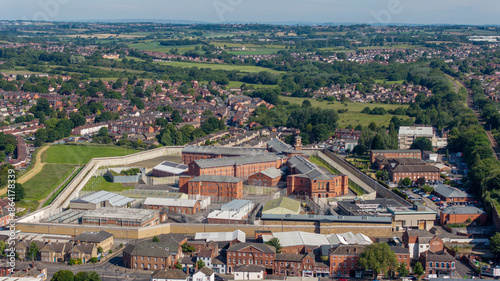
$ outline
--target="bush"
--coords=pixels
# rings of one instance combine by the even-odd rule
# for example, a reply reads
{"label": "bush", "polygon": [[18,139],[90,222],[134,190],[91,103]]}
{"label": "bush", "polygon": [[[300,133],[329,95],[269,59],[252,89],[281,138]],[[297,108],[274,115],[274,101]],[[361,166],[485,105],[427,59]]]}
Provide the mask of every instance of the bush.
{"label": "bush", "polygon": [[98,261],[97,257],[93,257],[88,261],[91,263],[97,263]]}

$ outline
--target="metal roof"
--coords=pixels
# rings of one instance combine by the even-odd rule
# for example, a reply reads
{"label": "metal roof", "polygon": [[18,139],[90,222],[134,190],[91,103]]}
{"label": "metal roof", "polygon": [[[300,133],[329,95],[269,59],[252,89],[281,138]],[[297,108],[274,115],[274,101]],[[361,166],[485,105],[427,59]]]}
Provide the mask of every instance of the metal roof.
{"label": "metal roof", "polygon": [[157,170],[159,171],[166,172],[174,174],[180,174],[188,170],[188,166],[186,165],[168,161],[165,161],[160,164],[154,167],[153,170]]}
{"label": "metal roof", "polygon": [[115,218],[130,219],[141,220],[146,219],[152,217],[156,214],[158,214],[158,210],[139,209],[121,208],[117,208],[106,207],[87,211],[83,214],[83,217],[92,218]]}
{"label": "metal roof", "polygon": [[307,232],[295,231],[291,232],[283,232],[273,233],[270,238],[278,238],[282,247],[300,246],[303,245],[312,246],[331,245],[326,236],[326,235]]}
{"label": "metal roof", "polygon": [[239,200],[234,200],[225,204],[221,206],[221,210],[224,211],[233,211],[238,210],[249,204],[253,204],[253,202],[249,200],[245,200],[241,199]]}
{"label": "metal roof", "polygon": [[238,229],[232,232],[208,232],[196,233],[194,239],[197,240],[203,240],[207,242],[213,241],[217,242],[230,241],[237,240],[244,243],[246,240],[246,234],[242,231]]}
{"label": "metal roof", "polygon": [[274,167],[272,167],[260,172],[258,172],[269,177],[270,178],[275,178],[280,177],[284,174],[283,171]]}
{"label": "metal roof", "polygon": [[102,202],[107,201],[113,206],[118,207],[126,206],[127,204],[136,201],[134,199],[117,194],[100,190],[102,191],[97,191],[92,193],[70,201],[70,203],[87,203],[98,204]]}
{"label": "metal roof", "polygon": [[194,207],[198,201],[194,199],[184,199],[164,198],[151,198],[149,197],[145,199],[144,204],[145,205],[154,205],[165,206],[184,207]]}
{"label": "metal roof", "polygon": [[476,207],[472,206],[451,206],[442,210],[441,213],[448,214],[481,214],[485,213],[484,211]]}
{"label": "metal roof", "polygon": [[287,209],[293,212],[298,214],[300,211],[300,202],[286,197],[282,197],[277,199],[267,201],[263,208],[262,213],[267,212],[273,210],[271,209],[282,208]]}
{"label": "metal roof", "polygon": [[434,186],[434,192],[435,192],[444,197],[451,198],[460,198],[473,197],[472,195],[468,194],[465,192],[456,188],[442,184],[437,184],[439,185]]}
{"label": "metal roof", "polygon": [[293,148],[291,145],[287,144],[280,140],[276,138],[274,138],[267,142],[267,145],[268,149],[271,149],[277,153],[282,153],[283,151],[293,149]]}

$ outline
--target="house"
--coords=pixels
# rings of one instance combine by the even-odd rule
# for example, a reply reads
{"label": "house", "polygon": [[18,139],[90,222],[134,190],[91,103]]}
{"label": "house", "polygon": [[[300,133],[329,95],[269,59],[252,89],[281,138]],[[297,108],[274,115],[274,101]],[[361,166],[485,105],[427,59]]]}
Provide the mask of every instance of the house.
{"label": "house", "polygon": [[188,279],[188,275],[183,271],[179,269],[175,269],[158,270],[154,271],[151,277],[150,281],[187,281]]}
{"label": "house", "polygon": [[69,259],[68,258],[70,253],[74,246],[74,244],[72,243],[59,243],[55,242],[57,243],[47,243],[41,248],[40,249],[40,260],[43,262],[64,262]]}
{"label": "house", "polygon": [[301,254],[283,254],[281,253],[276,255],[274,263],[274,275],[293,276],[309,276],[311,277],[315,275],[313,270],[314,270],[315,257],[313,253]]}
{"label": "house", "polygon": [[436,252],[440,251],[444,249],[444,244],[442,240],[438,237],[431,233],[425,230],[408,230],[404,232],[402,238],[404,247],[408,249],[410,254],[410,259],[415,259],[419,258],[421,254],[427,251],[431,251]]}
{"label": "house", "polygon": [[81,259],[83,263],[85,263],[89,261],[92,257],[97,257],[98,251],[97,247],[93,244],[77,244],[72,247],[72,248],[69,255],[71,259]]}
{"label": "house", "polygon": [[345,277],[349,278],[351,276],[362,277],[359,266],[357,265],[357,261],[360,255],[364,250],[366,246],[362,245],[340,245],[336,247],[329,250],[330,262],[330,277]]}
{"label": "house", "polygon": [[261,280],[265,279],[265,274],[266,270],[263,266],[253,265],[243,265],[235,267],[233,275],[235,281],[236,280]]}
{"label": "house", "polygon": [[408,249],[400,246],[390,246],[391,251],[392,251],[395,253],[398,264],[400,264],[405,263],[408,270],[410,270],[410,261],[411,263],[410,257],[410,253]]}
{"label": "house", "polygon": [[428,251],[421,255],[421,261],[425,268],[424,276],[428,278],[457,278],[456,271],[455,262],[455,258],[448,253],[448,252],[443,250],[438,252]]}
{"label": "house", "polygon": [[450,206],[440,211],[440,221],[441,225],[452,224],[461,224],[473,222],[476,222],[481,225],[486,223],[487,219],[487,215],[485,211],[473,206]]}
{"label": "house", "polygon": [[286,197],[280,197],[282,198],[275,199],[268,201],[267,201],[262,210],[262,214],[300,214],[301,209],[300,204],[300,202]]}
{"label": "house", "polygon": [[232,274],[236,266],[251,264],[260,265],[266,268],[266,273],[272,274],[274,266],[273,263],[275,258],[276,252],[274,247],[266,244],[256,243],[239,243],[230,246],[226,251],[227,255],[227,273]]}
{"label": "house", "polygon": [[98,248],[102,248],[103,253],[104,252],[108,252],[112,248],[113,244],[113,234],[109,233],[110,232],[103,231],[95,232],[85,231],[78,235],[72,240],[75,242],[88,243],[93,244]]}
{"label": "house", "polygon": [[215,272],[211,269],[205,266],[206,267],[203,267],[193,274],[190,281],[214,281],[215,279]]}

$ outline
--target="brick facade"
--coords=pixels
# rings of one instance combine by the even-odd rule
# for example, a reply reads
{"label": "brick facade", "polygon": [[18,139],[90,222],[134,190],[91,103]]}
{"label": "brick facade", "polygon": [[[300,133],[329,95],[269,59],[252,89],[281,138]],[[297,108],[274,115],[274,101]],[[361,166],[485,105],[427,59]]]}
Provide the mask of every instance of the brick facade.
{"label": "brick facade", "polygon": [[380,156],[378,155],[384,156],[387,158],[414,158],[421,159],[422,155],[420,150],[373,150],[371,151],[370,152],[370,159],[371,163],[374,163],[375,159],[375,157]]}
{"label": "brick facade", "polygon": [[187,194],[208,196],[217,197],[221,199],[243,199],[243,179],[238,182],[225,182],[215,181],[193,180],[193,177],[185,176],[187,177],[179,177],[179,191]]}
{"label": "brick facade", "polygon": [[313,180],[306,176],[302,175],[291,175],[287,177],[287,193],[289,194],[309,195],[311,197],[326,198],[330,198],[344,195],[348,194],[348,176],[342,175],[336,176],[328,180]]}
{"label": "brick facade", "polygon": [[232,273],[235,267],[240,265],[244,265],[253,264],[262,266],[266,268],[266,272],[272,273],[274,266],[274,262],[276,253],[274,247],[269,246],[265,244],[247,243],[239,243],[233,245],[227,249],[227,256],[226,261],[228,273]]}

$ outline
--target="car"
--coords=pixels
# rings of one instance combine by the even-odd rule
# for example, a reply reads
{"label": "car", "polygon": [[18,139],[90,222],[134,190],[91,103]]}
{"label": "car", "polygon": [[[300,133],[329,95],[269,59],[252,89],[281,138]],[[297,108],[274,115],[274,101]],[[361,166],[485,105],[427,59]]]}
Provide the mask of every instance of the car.
{"label": "car", "polygon": [[413,189],[412,191],[415,193],[419,192],[421,190],[417,189]]}

